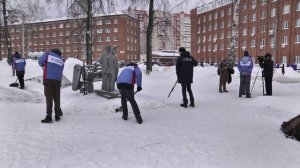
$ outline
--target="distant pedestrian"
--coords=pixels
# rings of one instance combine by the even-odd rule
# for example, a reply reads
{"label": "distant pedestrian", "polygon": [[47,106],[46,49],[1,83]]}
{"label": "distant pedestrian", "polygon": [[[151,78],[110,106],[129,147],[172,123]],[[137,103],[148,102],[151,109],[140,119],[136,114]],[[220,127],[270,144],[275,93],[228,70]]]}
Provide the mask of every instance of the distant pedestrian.
{"label": "distant pedestrian", "polygon": [[[13,66],[12,65],[13,69],[13,72],[16,72],[16,74],[18,78],[20,85],[20,89],[24,89],[25,85],[24,84],[24,80],[25,70],[26,62],[24,58],[17,52],[15,52],[12,64]],[[13,75],[14,77],[14,74]]]}
{"label": "distant pedestrian", "polygon": [[248,51],[244,51],[244,55],[238,63],[238,69],[240,73],[240,82],[239,93],[239,97],[242,97],[243,92],[246,91],[246,98],[251,98],[250,92],[250,88],[251,76],[253,68],[253,61],[251,56],[250,56]]}
{"label": "distant pedestrian", "polygon": [[228,92],[226,88],[226,83],[228,80],[229,76],[227,63],[226,59],[223,59],[220,63],[218,69],[218,73],[220,78],[219,81],[219,91],[220,93],[227,92]]}
{"label": "distant pedestrian", "polygon": [[285,64],[283,64],[282,67],[282,75],[286,74],[285,73]]}
{"label": "distant pedestrian", "polygon": [[53,100],[54,102],[55,120],[59,122],[61,115],[62,117],[63,113],[60,106],[60,90],[64,65],[64,61],[61,55],[61,51],[58,49],[53,49],[51,50],[46,52],[40,57],[38,61],[39,65],[43,68],[44,73],[43,76],[44,94],[46,98],[46,112],[47,114],[45,119],[40,121],[43,123],[51,123],[52,121],[52,116]]}
{"label": "distant pedestrian", "polygon": [[271,58],[272,58],[272,55],[269,53],[265,54],[265,55],[264,59],[259,59],[259,64],[262,69],[263,67],[263,75],[265,82],[266,91],[266,95],[271,96],[272,96],[272,82],[274,67],[274,63]]}
{"label": "distant pedestrian", "polygon": [[135,82],[137,85],[137,92],[141,91],[142,89],[142,73],[140,69],[137,64],[133,63],[130,63],[126,65],[126,66],[122,71],[117,78],[117,88],[118,88],[121,95],[121,102],[123,113],[122,120],[128,120],[128,116],[127,99],[130,103],[137,122],[140,124],[144,123],[143,122],[138,105],[134,97],[134,88]]}
{"label": "distant pedestrian", "polygon": [[178,83],[181,83],[182,89],[183,103],[179,105],[186,108],[187,108],[188,100],[186,95],[186,91],[188,91],[190,100],[190,106],[193,107],[195,106],[194,101],[193,93],[191,87],[192,82],[193,84],[193,67],[198,65],[198,63],[190,54],[184,47],[180,47],[179,50],[180,55],[177,59],[176,64],[176,73],[178,81]]}

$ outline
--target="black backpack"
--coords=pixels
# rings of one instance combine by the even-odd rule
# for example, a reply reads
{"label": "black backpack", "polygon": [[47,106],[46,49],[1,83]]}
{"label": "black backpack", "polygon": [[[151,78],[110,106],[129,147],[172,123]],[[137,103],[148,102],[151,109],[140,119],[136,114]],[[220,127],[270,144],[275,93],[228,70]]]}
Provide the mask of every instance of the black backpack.
{"label": "black backpack", "polygon": [[297,116],[293,118],[288,121],[284,121],[281,126],[281,129],[284,134],[285,134],[286,138],[290,138],[294,139],[294,138],[299,141],[300,141],[300,115]]}

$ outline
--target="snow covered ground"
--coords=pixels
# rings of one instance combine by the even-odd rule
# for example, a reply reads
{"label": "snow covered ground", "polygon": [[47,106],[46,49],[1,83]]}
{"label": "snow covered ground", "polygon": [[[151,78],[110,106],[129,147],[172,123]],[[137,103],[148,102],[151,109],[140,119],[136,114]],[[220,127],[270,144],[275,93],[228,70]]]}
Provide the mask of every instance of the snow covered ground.
{"label": "snow covered ground", "polygon": [[[150,76],[143,74],[143,90],[135,95],[145,122],[141,125],[136,123],[131,108],[128,121],[123,121],[120,113],[115,113],[114,109],[120,106],[120,99],[107,100],[94,94],[84,96],[80,93],[72,91],[71,87],[62,88],[61,104],[64,115],[61,121],[50,124],[43,124],[39,121],[45,117],[45,101],[42,84],[35,80],[25,81],[25,90],[9,87],[10,83],[14,82],[16,78],[12,76],[11,69],[4,59],[0,64],[0,168],[127,168],[284,168],[298,168],[300,164],[300,143],[294,140],[286,139],[279,129],[282,121],[287,120],[299,114],[300,84],[300,74],[288,68],[284,77],[280,69],[275,71],[273,86],[273,96],[262,96],[262,85],[261,76],[258,76],[250,99],[238,97],[239,78],[237,68],[232,82],[228,87],[229,93],[218,93],[218,77],[216,67],[195,67],[194,72],[194,82],[192,86],[195,98],[195,108],[182,108],[178,105],[182,102],[181,86],[177,85],[169,99],[167,97],[176,80],[175,67],[155,67]],[[42,70],[34,60],[27,60],[25,79],[42,75]],[[65,66],[64,75],[72,81],[72,72],[74,64],[81,62],[74,59],[68,59]],[[259,68],[255,67],[252,77],[251,88]],[[97,82],[94,86],[97,90],[101,87],[101,83]],[[142,66],[143,72],[146,67]]]}

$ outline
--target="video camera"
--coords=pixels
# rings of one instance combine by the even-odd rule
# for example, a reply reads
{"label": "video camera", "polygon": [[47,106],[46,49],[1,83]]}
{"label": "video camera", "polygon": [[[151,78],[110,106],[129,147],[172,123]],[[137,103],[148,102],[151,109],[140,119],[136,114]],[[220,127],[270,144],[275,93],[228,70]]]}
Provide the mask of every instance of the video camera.
{"label": "video camera", "polygon": [[257,59],[262,62],[263,61],[265,60],[265,56],[257,56]]}

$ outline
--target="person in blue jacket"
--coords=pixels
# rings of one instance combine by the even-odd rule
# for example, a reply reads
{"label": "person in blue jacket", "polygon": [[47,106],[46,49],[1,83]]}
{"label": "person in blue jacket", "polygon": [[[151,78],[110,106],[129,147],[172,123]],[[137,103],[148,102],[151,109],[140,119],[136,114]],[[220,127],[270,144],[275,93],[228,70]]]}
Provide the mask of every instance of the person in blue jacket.
{"label": "person in blue jacket", "polygon": [[240,82],[239,93],[239,97],[242,97],[242,95],[244,92],[245,90],[246,94],[246,98],[251,98],[250,92],[250,88],[251,76],[253,68],[253,61],[251,56],[250,56],[248,51],[244,51],[244,55],[238,63],[238,69],[240,73]]}
{"label": "person in blue jacket", "polygon": [[26,62],[24,58],[22,58],[22,56],[17,52],[15,52],[13,62],[13,68],[14,70],[12,71],[16,71],[16,75],[18,78],[20,85],[20,89],[24,89],[25,85],[24,87],[24,80],[25,70]]}
{"label": "person in blue jacket", "polygon": [[43,68],[43,76],[44,94],[46,98],[46,112],[47,114],[45,119],[40,121],[43,123],[51,123],[52,121],[52,112],[53,102],[54,100],[55,121],[59,121],[61,116],[63,115],[60,105],[60,88],[62,79],[62,75],[64,66],[64,61],[61,55],[61,51],[58,49],[53,49],[49,51],[47,51],[40,56],[38,60],[38,64]]}
{"label": "person in blue jacket", "polygon": [[128,116],[127,99],[130,103],[137,122],[140,124],[143,122],[137,102],[135,101],[134,94],[134,86],[136,82],[137,84],[137,92],[141,91],[142,89],[142,73],[139,67],[134,63],[130,63],[126,65],[126,66],[119,75],[116,82],[117,84],[117,88],[118,88],[121,95],[121,103],[123,111],[123,116],[121,117],[125,120],[129,119],[128,118]]}

